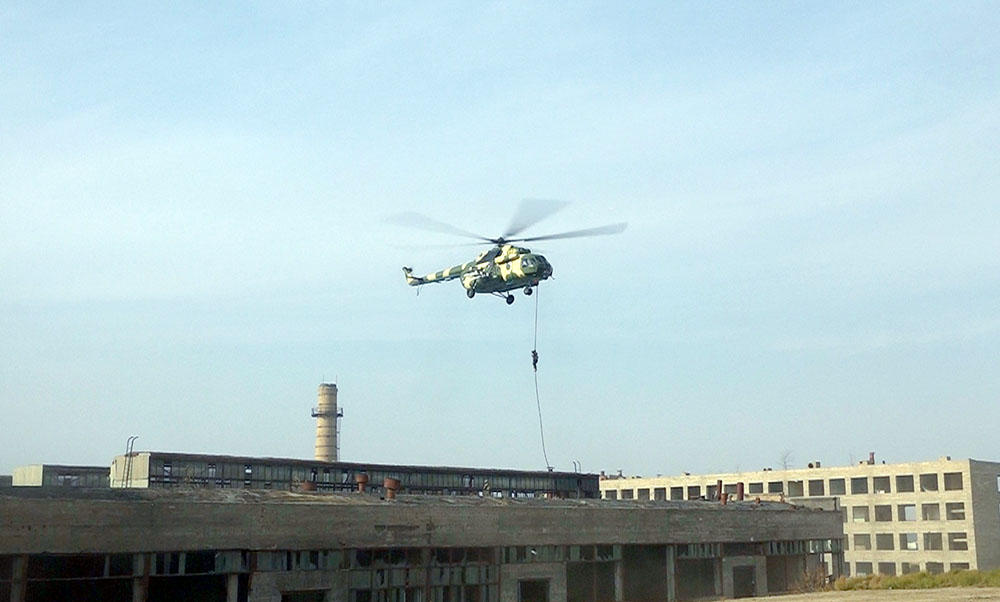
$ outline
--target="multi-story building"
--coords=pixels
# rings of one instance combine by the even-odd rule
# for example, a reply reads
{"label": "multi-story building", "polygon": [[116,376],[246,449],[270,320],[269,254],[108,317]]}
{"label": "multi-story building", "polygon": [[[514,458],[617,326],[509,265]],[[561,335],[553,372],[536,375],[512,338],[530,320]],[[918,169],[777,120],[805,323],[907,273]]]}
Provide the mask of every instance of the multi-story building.
{"label": "multi-story building", "polygon": [[750,498],[781,499],[791,502],[831,498],[840,510],[844,524],[844,547],[845,573],[859,575],[876,573],[890,575],[924,571],[935,573],[947,570],[1000,568],[1000,463],[945,457],[936,461],[892,464],[875,463],[873,453],[867,461],[854,466],[824,467],[819,462],[811,463],[808,468],[697,475],[642,477],[609,477],[601,480],[602,497],[606,499],[664,500],[733,498],[741,492]]}

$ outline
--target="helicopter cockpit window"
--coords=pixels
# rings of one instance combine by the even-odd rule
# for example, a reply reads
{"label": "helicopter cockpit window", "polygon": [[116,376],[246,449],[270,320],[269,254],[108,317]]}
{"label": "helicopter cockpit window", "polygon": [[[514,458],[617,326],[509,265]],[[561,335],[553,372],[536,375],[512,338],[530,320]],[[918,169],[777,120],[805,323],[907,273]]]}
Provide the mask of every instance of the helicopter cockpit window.
{"label": "helicopter cockpit window", "polygon": [[495,247],[487,252],[483,257],[482,261],[491,261],[495,259],[499,255],[501,250],[499,247]]}
{"label": "helicopter cockpit window", "polygon": [[527,256],[528,257],[523,257],[521,263],[523,267],[528,268],[535,267],[535,261],[533,257]]}

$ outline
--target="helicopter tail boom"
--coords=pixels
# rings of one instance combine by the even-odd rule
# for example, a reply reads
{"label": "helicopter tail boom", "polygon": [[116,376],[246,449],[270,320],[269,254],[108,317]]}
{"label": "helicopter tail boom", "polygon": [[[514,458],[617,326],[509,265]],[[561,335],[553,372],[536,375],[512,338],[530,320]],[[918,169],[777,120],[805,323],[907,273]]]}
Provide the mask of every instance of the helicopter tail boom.
{"label": "helicopter tail boom", "polygon": [[408,267],[402,267],[406,280],[407,284],[411,286],[416,286],[424,284],[428,281],[422,277],[412,276],[412,268]]}
{"label": "helicopter tail boom", "polygon": [[416,286],[436,282],[441,282],[458,278],[467,270],[474,265],[474,261],[455,266],[423,276],[413,276],[411,267],[403,267],[403,271],[407,282],[410,286]]}

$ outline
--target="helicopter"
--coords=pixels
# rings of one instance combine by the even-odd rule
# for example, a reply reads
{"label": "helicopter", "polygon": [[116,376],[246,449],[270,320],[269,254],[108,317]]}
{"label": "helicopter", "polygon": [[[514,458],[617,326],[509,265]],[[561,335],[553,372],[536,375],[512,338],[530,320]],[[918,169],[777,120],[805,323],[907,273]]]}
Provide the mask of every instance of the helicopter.
{"label": "helicopter", "polygon": [[564,206],[563,202],[526,199],[521,204],[510,224],[502,235],[494,238],[486,237],[413,212],[400,214],[389,220],[396,223],[433,231],[444,232],[478,240],[477,245],[487,243],[493,246],[482,252],[473,260],[422,276],[414,276],[412,268],[402,267],[406,281],[411,287],[459,279],[470,299],[479,293],[490,294],[503,298],[509,306],[516,298],[510,292],[521,288],[525,295],[530,295],[540,282],[552,277],[553,267],[544,256],[512,243],[594,236],[620,233],[627,227],[626,222],[597,227],[538,236],[516,238],[521,232]]}

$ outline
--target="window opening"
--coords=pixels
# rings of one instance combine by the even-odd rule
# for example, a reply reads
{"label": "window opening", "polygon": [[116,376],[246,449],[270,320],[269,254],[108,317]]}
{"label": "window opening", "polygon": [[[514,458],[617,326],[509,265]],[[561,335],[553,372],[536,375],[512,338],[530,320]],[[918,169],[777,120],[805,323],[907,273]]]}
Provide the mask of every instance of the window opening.
{"label": "window opening", "polygon": [[950,532],[948,535],[948,550],[968,550],[967,535],[965,532]]}

